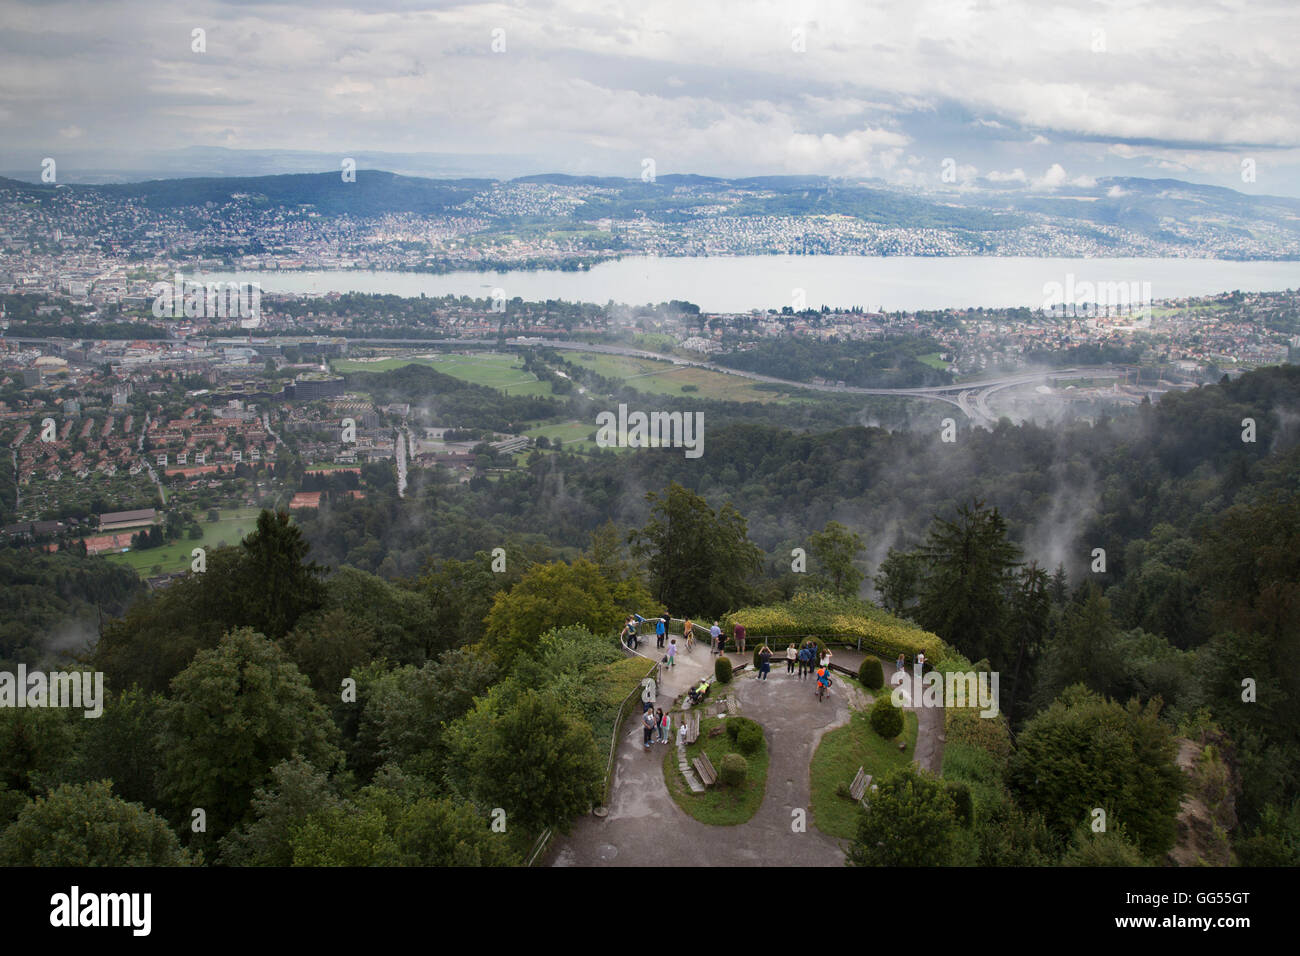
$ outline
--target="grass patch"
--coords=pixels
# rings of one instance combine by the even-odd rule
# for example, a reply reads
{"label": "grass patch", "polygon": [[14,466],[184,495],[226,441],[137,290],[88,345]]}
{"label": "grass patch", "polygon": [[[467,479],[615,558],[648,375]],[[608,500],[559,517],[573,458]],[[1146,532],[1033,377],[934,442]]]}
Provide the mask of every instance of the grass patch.
{"label": "grass patch", "polygon": [[[587,679],[597,692],[600,704],[599,715],[591,720],[593,734],[602,753],[607,757],[615,720],[623,702],[639,685],[650,669],[650,663],[642,657],[627,657],[600,665],[589,674]],[[639,703],[633,706],[635,718],[640,718]]]}
{"label": "grass patch", "polygon": [[[767,742],[765,737],[759,751],[746,757],[749,765],[746,784],[739,788],[730,788],[718,783],[701,793],[692,793],[678,767],[678,753],[675,742],[661,749],[667,750],[663,762],[665,779],[670,795],[685,812],[702,823],[723,826],[742,824],[752,818],[762,803],[769,761]],[[703,752],[707,754],[715,769],[719,769],[724,755],[740,751],[725,732],[711,738],[707,736],[710,730],[725,722],[723,718],[701,718],[699,740],[686,747],[688,763]],[[674,734],[682,715],[674,714]]]}
{"label": "grass patch", "polygon": [[859,766],[878,780],[888,771],[911,763],[914,755],[918,723],[917,715],[911,711],[904,711],[904,730],[901,738],[908,743],[906,751],[898,751],[897,741],[885,741],[870,728],[867,711],[854,711],[849,724],[825,733],[810,765],[812,817],[815,825],[830,836],[850,840],[857,834],[858,805],[848,798],[837,795],[838,785],[851,785]]}
{"label": "grass patch", "polygon": [[917,357],[918,361],[940,371],[946,370],[949,363],[941,359],[941,352],[935,352]]}
{"label": "grass patch", "polygon": [[498,389],[509,395],[551,397],[552,391],[550,383],[538,380],[535,374],[522,370],[523,359],[519,355],[494,352],[477,352],[469,354],[450,353],[397,356],[375,360],[354,359],[338,360],[331,363],[332,369],[338,373],[357,372],[384,372],[414,364],[427,366],[457,379]]}
{"label": "grass patch", "polygon": [[255,531],[260,508],[247,508],[234,511],[222,511],[222,518],[213,524],[200,519],[203,536],[200,540],[183,537],[179,540],[157,548],[105,555],[105,559],[132,567],[141,577],[149,577],[155,565],[161,566],[162,574],[188,570],[191,566],[193,549],[200,546],[209,551],[222,545],[238,546],[245,536]]}
{"label": "grass patch", "polygon": [[[737,375],[730,375],[705,369],[677,366],[671,362],[624,356],[570,351],[560,353],[565,360],[593,371],[602,376],[620,381],[628,387],[648,395],[692,396],[705,399],[768,403],[789,401],[798,390],[783,386],[760,388],[761,384]],[[687,386],[695,386],[689,393],[682,390]]]}

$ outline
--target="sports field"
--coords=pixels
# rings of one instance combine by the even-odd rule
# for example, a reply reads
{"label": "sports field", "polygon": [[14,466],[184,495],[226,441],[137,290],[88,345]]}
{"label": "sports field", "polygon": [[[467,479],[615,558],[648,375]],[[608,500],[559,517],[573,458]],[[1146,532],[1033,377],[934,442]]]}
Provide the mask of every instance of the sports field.
{"label": "sports field", "polygon": [[524,372],[522,356],[493,352],[474,352],[469,353],[424,353],[373,360],[359,359],[337,360],[331,363],[333,370],[338,373],[359,372],[383,372],[414,364],[426,365],[452,377],[501,390],[510,395],[528,395],[551,396],[550,383],[540,381],[532,372]]}
{"label": "sports field", "polygon": [[567,351],[559,353],[565,360],[593,371],[600,375],[619,380],[629,387],[648,394],[683,396],[694,395],[704,399],[763,403],[807,400],[812,397],[805,393],[796,398],[799,390],[767,387],[761,388],[752,380],[706,369],[676,366],[670,362],[607,354]]}
{"label": "sports field", "polygon": [[204,536],[200,539],[183,538],[159,548],[105,555],[106,559],[132,567],[142,578],[156,573],[152,570],[157,564],[163,573],[167,573],[185,570],[191,567],[193,549],[200,546],[208,550],[218,548],[221,544],[238,545],[243,537],[255,530],[259,509],[255,508],[221,510],[219,522],[209,523],[200,516],[200,525]]}

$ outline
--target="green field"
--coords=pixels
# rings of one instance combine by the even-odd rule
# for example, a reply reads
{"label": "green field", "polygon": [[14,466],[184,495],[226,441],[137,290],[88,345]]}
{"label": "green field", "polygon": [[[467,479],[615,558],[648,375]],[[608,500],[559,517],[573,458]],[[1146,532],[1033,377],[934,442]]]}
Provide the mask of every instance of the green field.
{"label": "green field", "polygon": [[942,353],[936,352],[921,356],[918,356],[918,361],[940,371],[946,370],[949,363],[943,361],[940,357]]}
{"label": "green field", "polygon": [[[587,352],[561,352],[561,356],[567,361],[606,377],[619,380],[629,387],[647,394],[681,396],[697,396],[705,399],[762,403],[804,400],[807,395],[799,395],[799,389],[761,388],[751,380],[706,369],[675,366],[671,362]],[[685,391],[683,386],[695,386],[695,391]]]}
{"label": "green field", "polygon": [[524,372],[522,356],[492,352],[475,353],[468,354],[453,353],[439,354],[432,353],[386,358],[375,361],[351,359],[333,361],[331,367],[337,373],[360,372],[384,372],[414,364],[424,365],[461,380],[499,389],[510,395],[534,395],[548,397],[552,394],[550,383],[540,381],[532,372]]}
{"label": "green field", "polygon": [[[731,788],[719,782],[700,793],[691,792],[678,767],[678,753],[674,743],[664,746],[652,743],[652,750],[665,749],[662,760],[665,779],[670,795],[682,810],[700,822],[711,825],[736,825],[750,820],[762,804],[770,756],[765,738],[759,752],[745,757],[748,764],[748,774],[743,787]],[[688,763],[706,752],[716,771],[720,766],[724,755],[739,751],[734,741],[724,733],[710,739],[708,732],[723,722],[723,718],[702,718],[698,741],[685,747]],[[673,734],[684,715],[678,712],[673,714]],[[643,737],[637,733],[638,742]]]}
{"label": "green field", "polygon": [[532,438],[545,436],[554,444],[560,442],[567,451],[586,450],[597,447],[588,437],[597,427],[594,421],[588,423],[571,421],[563,423],[540,426],[528,430],[523,433]]}
{"label": "green field", "polygon": [[126,565],[134,569],[142,577],[151,576],[154,565],[160,565],[163,573],[182,571],[190,568],[193,548],[200,547],[210,550],[224,544],[237,546],[243,537],[255,530],[259,509],[255,508],[222,510],[220,520],[214,524],[199,520],[204,536],[200,539],[183,538],[159,548],[105,555],[106,559]]}
{"label": "green field", "polygon": [[867,711],[854,711],[850,723],[827,732],[822,738],[810,765],[812,817],[815,825],[830,836],[852,840],[856,835],[859,812],[857,803],[836,793],[838,785],[850,786],[859,767],[879,780],[887,771],[909,764],[913,760],[918,723],[915,711],[904,711],[904,731],[900,738],[908,743],[905,751],[898,750],[896,741],[886,741],[870,728]]}

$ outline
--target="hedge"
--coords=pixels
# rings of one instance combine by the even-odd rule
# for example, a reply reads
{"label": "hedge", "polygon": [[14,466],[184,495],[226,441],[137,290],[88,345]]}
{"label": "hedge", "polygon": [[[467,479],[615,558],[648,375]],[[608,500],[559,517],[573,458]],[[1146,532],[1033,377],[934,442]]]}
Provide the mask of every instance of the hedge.
{"label": "hedge", "polygon": [[744,784],[748,773],[748,761],[738,753],[729,753],[724,756],[718,769],[719,780],[724,785],[732,787],[738,787]]}
{"label": "hedge", "polygon": [[936,635],[899,619],[870,603],[820,592],[801,592],[788,601],[778,604],[740,609],[726,616],[725,623],[729,629],[738,623],[745,625],[750,640],[786,643],[812,636],[857,644],[885,660],[894,661],[901,652],[911,660],[920,651],[935,668],[950,658],[961,658]]}
{"label": "hedge", "polygon": [[732,679],[733,668],[729,659],[724,656],[720,656],[715,659],[715,676],[718,683],[723,684],[729,683]]}
{"label": "hedge", "polygon": [[886,740],[894,740],[902,733],[904,726],[903,714],[901,709],[895,707],[889,695],[881,694],[876,699],[870,711],[869,722],[873,730]]}
{"label": "hedge", "polygon": [[884,687],[884,678],[882,664],[878,657],[867,655],[859,666],[858,679],[861,684],[869,689],[875,690]]}

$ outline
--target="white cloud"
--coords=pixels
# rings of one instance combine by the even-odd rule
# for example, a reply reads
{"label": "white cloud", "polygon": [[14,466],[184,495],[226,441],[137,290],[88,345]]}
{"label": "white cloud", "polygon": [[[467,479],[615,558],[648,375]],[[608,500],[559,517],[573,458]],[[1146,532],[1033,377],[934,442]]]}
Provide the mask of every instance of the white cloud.
{"label": "white cloud", "polygon": [[1036,190],[1053,190],[1066,182],[1067,174],[1064,168],[1058,163],[1053,163],[1042,176],[1034,179],[1031,186]]}
{"label": "white cloud", "polygon": [[989,181],[997,183],[1009,182],[1020,183],[1025,183],[1029,180],[1023,169],[1016,168],[1008,172],[1003,172],[996,170],[991,170],[986,177]]}

